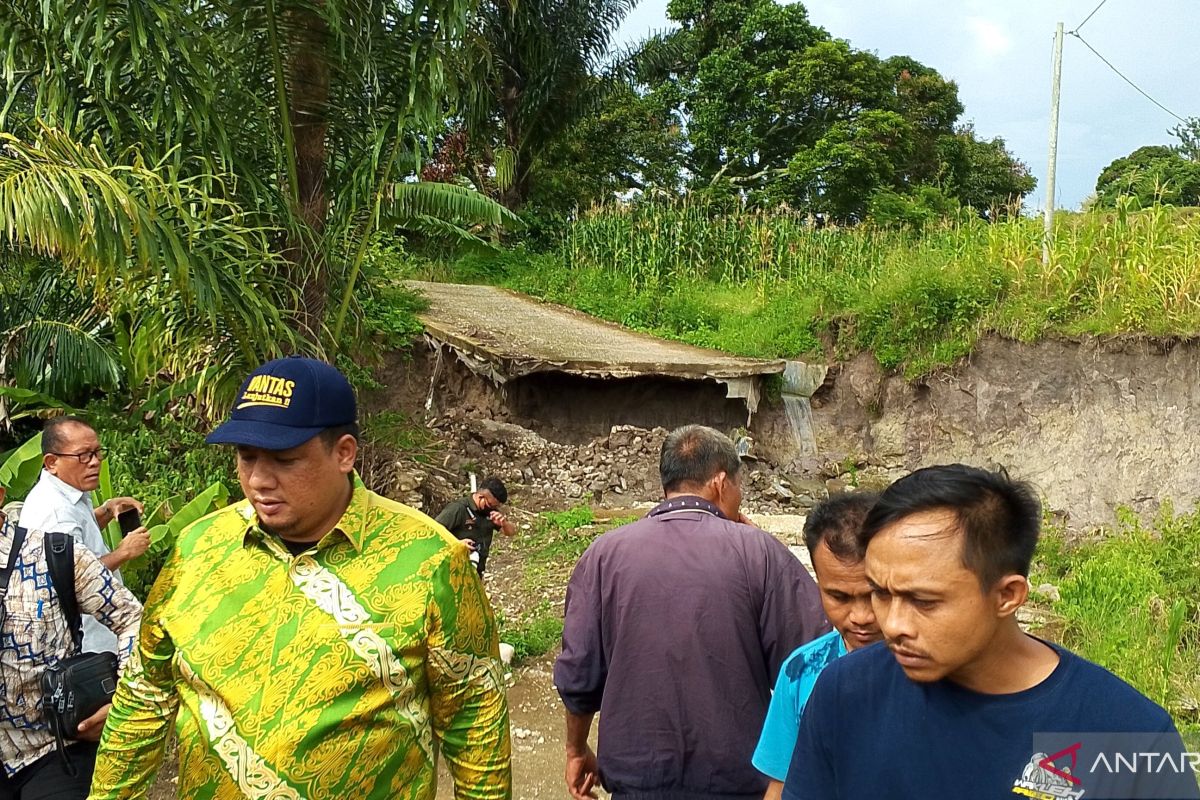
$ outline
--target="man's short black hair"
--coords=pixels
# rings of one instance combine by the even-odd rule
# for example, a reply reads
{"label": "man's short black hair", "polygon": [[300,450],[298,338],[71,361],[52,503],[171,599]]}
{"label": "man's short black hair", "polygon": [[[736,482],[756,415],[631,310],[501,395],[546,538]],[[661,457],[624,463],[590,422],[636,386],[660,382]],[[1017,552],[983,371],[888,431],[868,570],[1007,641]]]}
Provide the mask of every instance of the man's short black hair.
{"label": "man's short black hair", "polygon": [[835,495],[814,507],[809,513],[803,528],[805,544],[811,556],[823,540],[836,558],[847,563],[856,563],[864,560],[865,546],[860,535],[867,516],[879,497],[875,492],[859,491]]}
{"label": "man's short black hair", "polygon": [[66,443],[66,429],[73,426],[81,426],[93,431],[92,427],[88,422],[77,416],[69,415],[64,415],[49,419],[43,424],[41,443],[41,451],[43,455],[61,452]]}
{"label": "man's short black hair", "polygon": [[678,491],[687,486],[700,486],[722,471],[732,479],[737,476],[741,463],[733,442],[725,435],[709,427],[698,425],[687,425],[672,431],[664,440],[660,455],[660,475],[664,491],[668,493]]}
{"label": "man's short black hair", "polygon": [[493,476],[485,479],[479,486],[479,491],[488,491],[501,504],[507,503],[508,497],[508,493],[505,484],[498,478]]}
{"label": "man's short black hair", "polygon": [[324,429],[318,435],[328,450],[331,450],[341,438],[347,434],[353,436],[356,441],[360,441],[360,429],[358,423],[356,422],[345,425],[337,426]]}
{"label": "man's short black hair", "polygon": [[1040,532],[1041,505],[1030,484],[1012,479],[1003,469],[994,472],[959,464],[922,468],[893,483],[880,497],[868,515],[861,537],[864,553],[870,540],[884,528],[904,518],[920,512],[943,509],[956,515],[958,529],[963,535],[963,565],[977,575],[983,589],[988,589],[1003,575],[1018,574],[1027,577]]}

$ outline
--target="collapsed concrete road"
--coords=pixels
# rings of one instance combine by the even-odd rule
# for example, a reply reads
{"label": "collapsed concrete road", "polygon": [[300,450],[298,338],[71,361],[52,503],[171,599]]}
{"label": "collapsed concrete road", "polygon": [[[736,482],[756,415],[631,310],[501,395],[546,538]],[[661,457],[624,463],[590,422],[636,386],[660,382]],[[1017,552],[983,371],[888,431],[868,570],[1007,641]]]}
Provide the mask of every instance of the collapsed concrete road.
{"label": "collapsed concrete road", "polygon": [[542,302],[516,292],[489,286],[410,281],[405,284],[426,296],[430,305],[420,316],[430,335],[448,345],[483,359],[503,372],[495,377],[502,381],[544,371],[565,372],[589,377],[626,378],[653,375],[691,379],[712,379],[733,381],[783,373],[786,361],[741,357],[642,334],[559,305]]}
{"label": "collapsed concrete road", "polygon": [[[539,481],[580,489],[566,496],[578,500],[593,494],[598,483],[621,486],[624,501],[645,495],[652,480],[654,430],[698,421],[752,441],[758,479],[748,494],[801,511],[823,496],[855,486],[880,487],[920,466],[956,461],[986,467],[1004,466],[1014,476],[1035,483],[1047,509],[1071,529],[1088,530],[1112,524],[1119,509],[1132,509],[1144,521],[1158,514],[1165,500],[1178,510],[1189,509],[1200,492],[1195,469],[1180,468],[1200,461],[1200,437],[1192,419],[1200,405],[1200,340],[1046,339],[1032,344],[985,336],[960,364],[912,380],[883,368],[869,352],[829,366],[743,359],[638,334],[559,307],[489,287],[413,284],[429,297],[427,344],[401,369],[420,396],[404,407],[437,404],[445,425],[473,426],[472,432],[492,464],[498,454],[514,451],[497,431],[473,430],[486,421],[511,424],[533,432],[551,444],[589,449],[549,460],[591,474],[561,476],[563,465],[511,459],[516,471],[531,469]],[[636,427],[643,444],[635,452],[619,441],[615,446],[593,446]],[[608,468],[643,460],[646,475]]]}
{"label": "collapsed concrete road", "polygon": [[[649,429],[697,422],[728,431],[744,429],[760,444],[760,454],[782,464],[799,454],[815,452],[808,399],[825,378],[826,368],[793,361],[747,358],[654,337],[569,309],[496,287],[411,281],[406,284],[427,298],[430,306],[419,315],[426,328],[426,341],[437,355],[425,408],[429,411],[442,391],[439,386],[447,370],[464,369],[491,386],[489,405],[509,422],[534,430],[553,441],[577,443],[606,434],[617,425]],[[772,384],[776,401],[770,414],[759,413]]]}

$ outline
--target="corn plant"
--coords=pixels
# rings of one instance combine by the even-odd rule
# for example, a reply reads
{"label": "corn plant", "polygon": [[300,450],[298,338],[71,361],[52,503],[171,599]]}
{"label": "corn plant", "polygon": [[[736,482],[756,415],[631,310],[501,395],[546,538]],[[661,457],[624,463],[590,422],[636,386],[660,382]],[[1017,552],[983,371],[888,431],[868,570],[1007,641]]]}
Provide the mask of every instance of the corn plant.
{"label": "corn plant", "polygon": [[[751,209],[687,197],[671,202],[652,201],[598,207],[582,215],[563,233],[559,255],[566,277],[540,265],[519,280],[522,289],[536,292],[554,282],[554,298],[608,317],[696,343],[765,357],[794,356],[797,340],[816,346],[816,338],[788,336],[784,319],[808,331],[835,328],[841,347],[885,347],[885,362],[915,375],[966,354],[980,334],[990,331],[1029,340],[1053,331],[1070,335],[1144,332],[1157,335],[1200,334],[1200,215],[1159,204],[1142,210],[1134,201],[1121,201],[1115,210],[1060,215],[1049,240],[1050,263],[1042,264],[1042,220],[1011,214],[993,223],[966,216],[916,230],[819,227],[810,219],[786,209]],[[667,313],[681,303],[690,310],[682,316]],[[761,324],[767,318],[776,319],[765,335]],[[688,320],[704,320],[703,326],[689,326]]]}

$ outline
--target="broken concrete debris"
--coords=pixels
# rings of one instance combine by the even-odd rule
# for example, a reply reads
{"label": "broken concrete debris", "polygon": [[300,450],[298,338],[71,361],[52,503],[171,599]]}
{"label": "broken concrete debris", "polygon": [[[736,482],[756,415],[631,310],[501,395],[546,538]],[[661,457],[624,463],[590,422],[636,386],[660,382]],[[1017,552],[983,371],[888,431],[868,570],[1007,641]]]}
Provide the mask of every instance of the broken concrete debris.
{"label": "broken concrete debris", "polygon": [[[647,429],[628,425],[614,425],[608,433],[579,444],[558,443],[516,424],[473,415],[463,410],[452,410],[428,422],[443,441],[448,455],[438,467],[408,463],[394,465],[395,473],[388,482],[396,498],[432,510],[465,492],[467,473],[498,475],[508,485],[515,507],[532,511],[581,504],[624,508],[639,507],[657,501],[662,494],[658,471],[659,452],[668,431],[661,427]],[[811,463],[780,468],[763,459],[755,459],[751,448],[743,461],[744,508],[748,514],[775,514],[806,510],[829,495],[829,489],[853,491],[856,483],[871,482],[870,467],[838,480],[827,481],[822,470],[842,475],[835,465]]]}

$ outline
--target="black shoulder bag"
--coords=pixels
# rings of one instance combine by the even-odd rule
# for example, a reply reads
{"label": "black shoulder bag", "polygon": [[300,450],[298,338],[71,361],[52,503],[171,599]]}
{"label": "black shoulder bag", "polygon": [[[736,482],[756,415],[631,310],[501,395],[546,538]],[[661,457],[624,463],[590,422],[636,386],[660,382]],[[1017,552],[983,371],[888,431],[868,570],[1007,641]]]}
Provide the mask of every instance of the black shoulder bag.
{"label": "black shoulder bag", "polygon": [[43,713],[56,739],[56,744],[65,771],[74,777],[76,771],[66,752],[66,739],[77,739],[78,725],[111,701],[116,687],[118,661],[114,653],[82,653],[82,624],[75,584],[74,538],[65,533],[44,533],[46,558],[49,574],[72,637],[75,654],[48,668],[41,678],[44,696]]}

